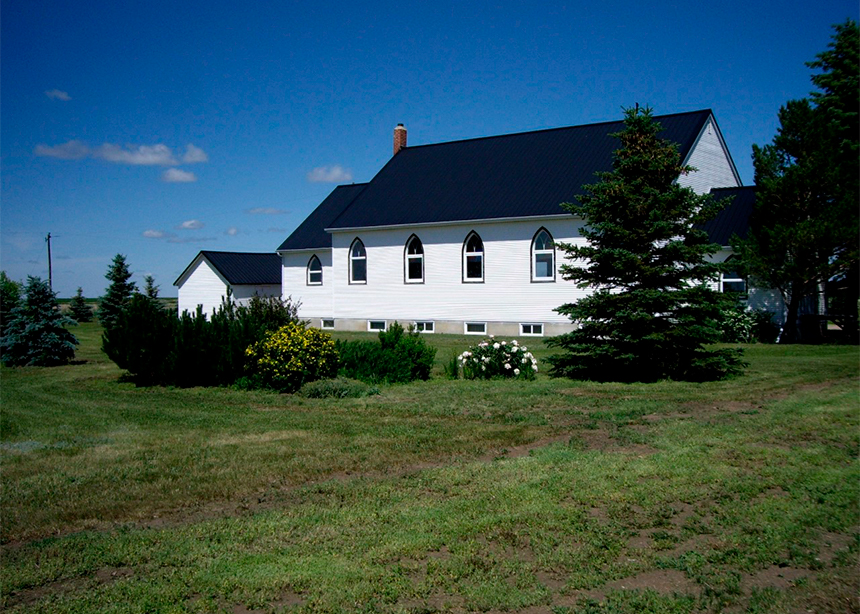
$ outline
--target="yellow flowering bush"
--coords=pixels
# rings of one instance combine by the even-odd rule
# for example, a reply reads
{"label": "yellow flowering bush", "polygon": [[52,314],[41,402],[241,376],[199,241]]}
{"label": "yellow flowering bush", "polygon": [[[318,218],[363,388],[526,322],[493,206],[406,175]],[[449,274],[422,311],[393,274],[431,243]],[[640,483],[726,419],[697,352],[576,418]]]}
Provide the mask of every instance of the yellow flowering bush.
{"label": "yellow flowering bush", "polygon": [[262,340],[248,347],[246,351],[248,375],[255,385],[270,388],[284,392],[296,392],[304,383],[335,376],[338,368],[338,357],[334,342],[329,335],[315,328],[309,328],[303,323],[291,322],[274,331],[266,333]]}

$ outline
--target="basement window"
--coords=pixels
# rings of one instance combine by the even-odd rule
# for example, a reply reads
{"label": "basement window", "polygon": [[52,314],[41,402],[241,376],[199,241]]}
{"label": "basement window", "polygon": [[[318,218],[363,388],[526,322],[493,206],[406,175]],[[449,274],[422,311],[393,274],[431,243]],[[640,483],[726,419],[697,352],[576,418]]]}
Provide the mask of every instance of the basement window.
{"label": "basement window", "polygon": [[383,320],[384,321],[378,321],[368,320],[368,331],[383,331],[387,330],[387,322]]}
{"label": "basement window", "polygon": [[420,333],[431,333],[435,332],[434,321],[414,321],[415,330]]}
{"label": "basement window", "polygon": [[543,336],[543,323],[520,323],[520,330],[521,336]]}
{"label": "basement window", "polygon": [[486,334],[487,328],[486,322],[465,322],[464,327],[464,334],[478,334],[482,335]]}
{"label": "basement window", "polygon": [[334,329],[335,327],[335,323],[334,319],[322,319],[321,322],[321,329]]}

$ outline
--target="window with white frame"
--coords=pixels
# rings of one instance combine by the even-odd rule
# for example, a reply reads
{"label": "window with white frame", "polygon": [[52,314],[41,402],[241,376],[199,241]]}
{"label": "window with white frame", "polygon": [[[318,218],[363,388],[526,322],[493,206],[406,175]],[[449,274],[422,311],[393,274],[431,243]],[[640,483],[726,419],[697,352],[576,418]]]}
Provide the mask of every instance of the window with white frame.
{"label": "window with white frame", "polygon": [[323,272],[321,262],[317,256],[313,255],[309,261],[307,269],[307,285],[322,285],[323,279]]}
{"label": "window with white frame", "polygon": [[531,265],[532,281],[537,282],[550,282],[555,281],[555,247],[551,236],[545,228],[541,228],[534,237],[532,243],[532,260]]}
{"label": "window with white frame", "polygon": [[419,238],[413,234],[407,242],[405,249],[405,261],[404,265],[405,275],[405,283],[423,283],[424,279],[424,254],[423,245]]}
{"label": "window with white frame", "polygon": [[520,323],[520,332],[521,336],[543,336],[543,323]]}
{"label": "window with white frame", "polygon": [[433,321],[415,321],[414,326],[416,331],[422,333],[431,333],[435,332],[435,326]]}
{"label": "window with white frame", "polygon": [[334,329],[335,327],[335,323],[334,319],[322,319],[321,322],[321,328],[324,329]]}
{"label": "window with white frame", "polygon": [[387,322],[383,320],[379,321],[369,320],[368,323],[368,331],[385,331],[387,328]]}
{"label": "window with white frame", "polygon": [[367,257],[365,247],[363,243],[360,239],[356,238],[353,242],[350,248],[349,265],[350,271],[350,275],[349,279],[351,284],[363,284],[367,282]]}
{"label": "window with white frame", "polygon": [[484,282],[484,248],[483,243],[479,235],[473,231],[467,237],[464,243],[463,252],[463,282]]}
{"label": "window with white frame", "polygon": [[486,334],[487,326],[486,322],[464,322],[464,334]]}
{"label": "window with white frame", "polygon": [[[747,286],[746,281],[734,267],[722,273],[721,280],[721,291],[725,293],[747,293]],[[732,257],[730,256],[725,263],[731,264]]]}

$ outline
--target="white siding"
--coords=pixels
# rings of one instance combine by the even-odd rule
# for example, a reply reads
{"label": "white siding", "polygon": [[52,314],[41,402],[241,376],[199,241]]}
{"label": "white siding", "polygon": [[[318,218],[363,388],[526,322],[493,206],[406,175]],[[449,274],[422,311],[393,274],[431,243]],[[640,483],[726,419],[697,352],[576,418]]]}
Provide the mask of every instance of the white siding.
{"label": "white siding", "polygon": [[[555,219],[460,224],[438,227],[420,227],[333,233],[332,269],[333,273],[333,314],[334,318],[398,320],[402,322],[447,320],[452,321],[569,323],[568,319],[552,310],[564,303],[576,301],[587,293],[572,282],[562,280],[557,271],[564,258],[556,249],[556,280],[552,282],[531,282],[531,241],[538,229],[544,226],[556,241],[583,242],[579,230],[582,223],[569,216]],[[473,229],[479,234],[484,244],[484,283],[466,283],[462,281],[462,243]],[[414,232],[424,245],[425,282],[420,284],[404,283],[404,252],[406,241]],[[356,236],[362,240],[367,250],[367,284],[348,284],[349,247]]]}
{"label": "white siding", "polygon": [[[749,310],[759,310],[768,311],[774,314],[774,321],[781,326],[785,321],[786,312],[785,304],[779,291],[775,289],[760,288],[752,286],[748,286],[747,292],[746,307]],[[712,256],[711,260],[715,262],[724,262],[733,254],[733,250],[729,249],[721,249]],[[718,282],[714,282],[710,286],[716,290],[720,290],[722,285]]]}
{"label": "white siding", "polygon": [[236,285],[232,287],[232,296],[235,302],[246,305],[255,295],[260,297],[277,296],[281,296],[281,285]]}
{"label": "white siding", "polygon": [[696,193],[703,194],[717,187],[735,187],[740,185],[729,156],[728,152],[723,143],[712,117],[704,127],[699,139],[688,157],[687,164],[697,169],[695,172],[679,178],[678,183],[683,186],[692,188]]}
{"label": "white siding", "polygon": [[227,283],[214,269],[205,258],[200,258],[185,276],[185,281],[179,285],[178,294],[178,309],[180,314],[185,311],[194,314],[198,305],[202,305],[204,314],[209,315],[220,305],[227,292]]}
{"label": "white siding", "polygon": [[[282,254],[283,265],[282,270],[282,290],[284,298],[291,297],[294,303],[300,301],[299,318],[311,320],[312,326],[319,326],[318,318],[333,318],[332,295],[334,285],[332,271],[332,262],[331,249],[325,250],[293,251]],[[313,254],[318,257],[322,265],[323,285],[307,285],[307,267]]]}

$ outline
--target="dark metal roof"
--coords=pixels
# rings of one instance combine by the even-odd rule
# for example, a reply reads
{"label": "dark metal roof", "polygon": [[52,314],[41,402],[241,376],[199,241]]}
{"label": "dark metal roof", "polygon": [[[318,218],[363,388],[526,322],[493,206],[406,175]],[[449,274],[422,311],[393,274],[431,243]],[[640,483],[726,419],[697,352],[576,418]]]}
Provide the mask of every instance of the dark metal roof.
{"label": "dark metal roof", "polygon": [[[281,273],[282,259],[277,253],[256,253],[212,251],[201,251],[189,266],[193,265],[201,255],[205,257],[230,285],[281,285]],[[174,283],[176,286],[188,270],[187,267]]]}
{"label": "dark metal roof", "polygon": [[[337,217],[329,221],[328,228],[338,229],[524,217],[565,214],[559,205],[574,200],[585,184],[596,183],[595,173],[612,169],[612,153],[619,147],[618,139],[609,136],[622,130],[623,121],[610,122],[410,147],[406,147],[393,157]],[[662,127],[661,136],[678,144],[682,160],[688,155],[707,121],[712,115],[710,109],[655,117]]]}
{"label": "dark metal roof", "polygon": [[293,232],[279,247],[278,251],[306,249],[331,248],[331,237],[325,230],[349,205],[364,189],[367,183],[361,184],[343,185],[335,188],[329,195]]}
{"label": "dark metal roof", "polygon": [[731,199],[723,210],[713,219],[701,226],[708,234],[711,241],[722,246],[728,246],[732,236],[736,234],[740,239],[746,239],[749,226],[749,220],[754,208],[756,189],[754,185],[745,187],[719,188],[711,190],[711,194],[718,200]]}

